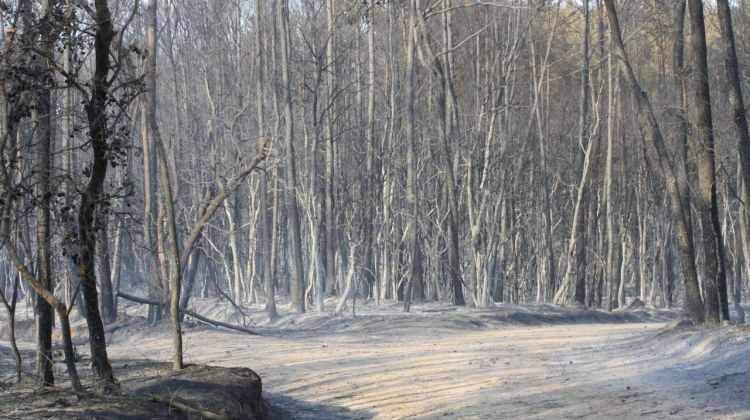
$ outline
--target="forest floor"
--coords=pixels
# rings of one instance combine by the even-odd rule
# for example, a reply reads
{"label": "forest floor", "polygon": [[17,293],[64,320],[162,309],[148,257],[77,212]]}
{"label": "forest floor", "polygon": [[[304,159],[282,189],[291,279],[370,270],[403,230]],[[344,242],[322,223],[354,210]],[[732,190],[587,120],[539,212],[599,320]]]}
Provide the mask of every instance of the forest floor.
{"label": "forest floor", "polygon": [[[191,306],[201,314],[224,321],[246,324],[263,335],[255,336],[188,322],[185,328],[186,362],[204,365],[251,368],[262,377],[263,394],[273,417],[312,419],[343,418],[611,418],[615,417],[750,418],[750,329],[743,327],[696,328],[677,323],[675,313],[668,311],[620,311],[612,314],[543,305],[522,306],[500,305],[494,310],[457,309],[440,305],[414,305],[410,314],[400,313],[400,305],[365,305],[354,318],[350,310],[342,316],[309,314],[284,316],[270,323],[259,308],[248,308],[242,317],[227,303],[198,299]],[[168,323],[152,326],[142,322],[142,307],[125,306],[122,326],[108,335],[110,357],[120,366],[128,360],[168,362],[171,355]],[[21,336],[22,348],[33,349],[31,337]]]}

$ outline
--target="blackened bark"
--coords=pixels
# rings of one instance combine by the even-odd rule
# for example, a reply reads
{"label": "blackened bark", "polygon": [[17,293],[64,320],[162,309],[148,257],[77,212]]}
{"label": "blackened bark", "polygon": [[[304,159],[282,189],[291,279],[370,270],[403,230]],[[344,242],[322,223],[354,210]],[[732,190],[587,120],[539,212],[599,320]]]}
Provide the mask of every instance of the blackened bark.
{"label": "blackened bark", "polygon": [[[698,323],[703,323],[705,316],[698,280],[695,262],[695,253],[693,241],[686,218],[686,211],[690,210],[684,208],[678,185],[677,178],[648,96],[642,89],[631,66],[625,49],[613,0],[604,0],[615,50],[624,67],[626,79],[635,97],[639,121],[644,128],[649,141],[647,143],[649,154],[655,158],[665,177],[673,215],[676,225],[686,293],[686,306],[692,320]],[[624,276],[621,280],[621,286],[625,281]]]}
{"label": "blackened bark", "polygon": [[[688,127],[685,113],[687,108],[686,79],[686,72],[684,60],[684,24],[686,9],[686,0],[676,0],[673,30],[673,41],[672,74],[674,87],[676,95],[676,103],[674,108],[675,126],[675,135],[678,159],[674,163],[679,188],[683,203],[683,208],[691,209],[690,191],[688,177]],[[690,212],[686,212],[687,226],[692,237],[692,218]]]}
{"label": "blackened bark", "polygon": [[[46,290],[51,291],[50,218],[50,179],[51,163],[50,159],[51,143],[51,104],[50,75],[44,57],[38,56],[30,62],[33,73],[37,74],[31,109],[31,118],[34,124],[33,149],[34,176],[36,184],[35,198],[37,223],[37,244],[38,281]],[[36,317],[36,380],[39,385],[54,385],[51,350],[52,340],[53,313],[52,308],[38,293],[34,301]],[[31,2],[24,0],[20,5],[24,30],[23,38],[30,49],[37,45],[48,56],[52,48],[50,3],[45,2],[39,22],[35,22]],[[36,39],[37,35],[41,35],[41,44]]]}
{"label": "blackened bark", "polygon": [[695,124],[697,145],[699,149],[697,162],[699,178],[698,197],[698,212],[701,220],[707,277],[704,283],[707,322],[713,324],[720,322],[722,318],[729,319],[726,279],[723,245],[718,210],[718,204],[716,188],[714,139],[709,82],[706,41],[703,5],[701,0],[689,0],[688,5],[690,14],[691,32],[691,41],[693,52],[693,63],[692,67],[695,101]]}
{"label": "blackened bark", "polygon": [[110,69],[110,46],[114,33],[107,0],[96,0],[95,66],[92,81],[91,95],[86,109],[90,132],[91,144],[94,157],[87,186],[82,194],[78,217],[80,250],[76,257],[79,268],[79,274],[89,335],[92,367],[95,390],[106,393],[115,391],[118,387],[107,354],[105,337],[102,319],[99,310],[95,269],[95,260],[97,240],[95,217],[102,200],[103,186],[107,171],[107,140],[108,134],[106,110],[108,91],[107,75]]}
{"label": "blackened bark", "polygon": [[[733,113],[733,120],[738,132],[738,145],[742,178],[741,187],[741,196],[750,198],[750,131],[748,127],[747,115],[740,81],[738,61],[730,6],[728,0],[717,0],[717,6],[722,44],[725,54],[725,64],[729,86],[729,97]],[[738,314],[742,314],[739,298],[741,294],[737,294],[737,298],[735,304],[738,309]],[[728,306],[724,304],[722,308],[726,318],[728,315]],[[748,202],[744,201],[740,204],[748,207]],[[745,217],[745,212],[741,212],[739,217]]]}
{"label": "blackened bark", "polygon": [[[49,207],[50,189],[50,156],[51,124],[50,116],[51,106],[51,94],[49,89],[42,87],[37,91],[35,109],[32,114],[32,118],[36,120],[35,136],[35,162],[37,182],[37,240],[38,276],[40,284],[48,290],[52,290],[50,243],[50,211]],[[35,300],[36,320],[36,348],[37,352],[36,365],[37,382],[42,385],[54,385],[54,379],[51,357],[53,314],[52,307],[38,295]],[[47,81],[41,80],[40,85],[45,85]]]}

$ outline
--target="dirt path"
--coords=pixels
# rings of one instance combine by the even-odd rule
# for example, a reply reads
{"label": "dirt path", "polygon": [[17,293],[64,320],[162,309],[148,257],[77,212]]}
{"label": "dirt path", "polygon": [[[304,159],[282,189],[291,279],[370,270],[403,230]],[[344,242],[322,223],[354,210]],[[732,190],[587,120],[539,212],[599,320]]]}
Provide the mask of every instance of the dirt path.
{"label": "dirt path", "polygon": [[[610,418],[615,417],[750,418],[750,375],[747,362],[738,365],[737,360],[748,360],[747,343],[719,351],[707,341],[698,342],[690,335],[654,340],[654,331],[665,324],[580,324],[549,326],[491,326],[446,329],[425,318],[393,325],[334,332],[277,332],[272,336],[256,337],[213,330],[197,330],[186,333],[188,360],[198,363],[251,367],[262,376],[266,399],[285,418],[436,418]],[[115,358],[138,357],[166,360],[169,356],[169,339],[143,337],[135,347],[132,342],[112,342],[109,353]]]}

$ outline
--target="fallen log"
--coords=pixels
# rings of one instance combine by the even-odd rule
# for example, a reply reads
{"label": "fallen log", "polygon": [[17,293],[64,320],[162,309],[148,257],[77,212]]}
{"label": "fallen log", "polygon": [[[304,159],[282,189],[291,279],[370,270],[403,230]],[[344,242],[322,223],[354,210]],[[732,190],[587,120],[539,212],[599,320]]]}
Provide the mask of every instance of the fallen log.
{"label": "fallen log", "polygon": [[127,294],[127,293],[121,291],[117,291],[117,296],[137,303],[153,305],[164,305],[168,302],[162,302],[136,296]]}
{"label": "fallen log", "polygon": [[[239,326],[211,319],[199,314],[194,311],[187,309],[180,309],[181,313],[192,317],[200,321],[217,327],[221,327],[246,333],[252,335],[262,335],[255,331]],[[118,290],[117,295],[127,300],[143,304],[160,305],[164,305],[168,302],[160,302],[128,294]]]}
{"label": "fallen log", "polygon": [[246,333],[252,335],[262,335],[255,331],[246,328],[223,322],[215,320],[210,319],[195,312],[191,310],[185,309],[180,311],[186,315],[187,315],[197,319],[203,322],[216,326],[234,330]]}

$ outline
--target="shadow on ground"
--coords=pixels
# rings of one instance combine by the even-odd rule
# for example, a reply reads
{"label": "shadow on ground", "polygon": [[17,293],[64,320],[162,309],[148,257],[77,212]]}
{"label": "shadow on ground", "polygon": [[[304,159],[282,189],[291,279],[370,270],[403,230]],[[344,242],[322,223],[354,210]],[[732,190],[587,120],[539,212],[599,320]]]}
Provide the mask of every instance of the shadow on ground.
{"label": "shadow on ground", "polygon": [[374,414],[368,411],[360,410],[353,410],[343,407],[331,405],[313,403],[296,399],[282,394],[264,392],[263,396],[268,408],[268,418],[272,420],[301,419],[356,419],[369,419],[374,417]]}

